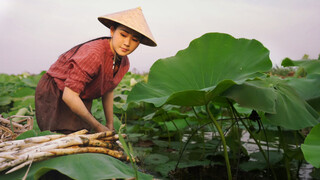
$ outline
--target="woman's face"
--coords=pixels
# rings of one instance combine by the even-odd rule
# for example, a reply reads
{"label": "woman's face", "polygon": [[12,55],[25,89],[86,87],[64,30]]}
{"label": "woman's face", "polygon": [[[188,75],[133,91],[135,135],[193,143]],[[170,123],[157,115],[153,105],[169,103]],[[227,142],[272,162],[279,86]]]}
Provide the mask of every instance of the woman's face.
{"label": "woman's face", "polygon": [[110,29],[111,39],[110,43],[112,52],[115,53],[115,52],[120,56],[125,56],[131,53],[139,46],[142,36],[141,34],[136,32],[125,26],[121,25],[119,25],[116,29],[112,26]]}

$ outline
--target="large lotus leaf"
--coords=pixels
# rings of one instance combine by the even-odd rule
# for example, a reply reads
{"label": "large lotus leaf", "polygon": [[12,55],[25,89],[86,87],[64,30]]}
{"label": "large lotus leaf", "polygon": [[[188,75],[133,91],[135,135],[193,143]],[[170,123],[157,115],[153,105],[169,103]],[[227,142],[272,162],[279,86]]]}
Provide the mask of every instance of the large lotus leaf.
{"label": "large lotus leaf", "polygon": [[320,60],[302,60],[294,61],[288,58],[287,58],[282,61],[281,65],[285,67],[294,66],[298,66],[304,69],[304,71],[308,74],[320,74]]}
{"label": "large lotus leaf", "polygon": [[306,138],[304,142],[301,146],[302,151],[307,162],[308,162],[317,168],[320,168],[320,124],[318,124],[318,125],[312,128],[312,129]]}
{"label": "large lotus leaf", "polygon": [[301,97],[305,99],[313,108],[319,112],[320,112],[320,90],[319,92],[320,86],[320,74],[312,74],[310,75],[309,75],[305,78],[286,78],[287,83],[297,91]]}
{"label": "large lotus leaf", "polygon": [[[258,80],[248,81],[242,84],[233,86],[229,90],[224,93],[224,97],[225,96],[236,101],[241,106],[263,111],[265,112],[265,120],[272,124],[277,126],[281,126],[288,129],[295,129],[293,130],[301,129],[307,127],[311,127],[319,123],[319,114],[303,99],[299,95],[292,87],[285,83],[285,81],[274,77]],[[275,107],[271,109],[273,101],[275,103]],[[270,107],[270,111],[266,111],[266,107]]]}
{"label": "large lotus leaf", "polygon": [[[123,179],[135,177],[135,173],[133,169],[119,160],[114,158],[107,155],[94,153],[86,153],[82,154],[78,154],[72,155],[62,156],[44,161],[33,163],[28,174],[27,179],[33,180],[34,179],[38,179],[47,172],[52,170],[56,170],[65,175],[73,179],[81,180],[98,179],[111,179],[115,178]],[[5,180],[22,179],[26,172],[27,167],[24,168],[9,174],[5,175],[0,175],[0,180]],[[139,179],[152,179],[151,175],[144,174],[139,172]]]}
{"label": "large lotus leaf", "polygon": [[237,83],[241,83],[249,78],[253,78],[259,76],[259,72],[267,71],[271,68],[272,64],[269,58],[269,52],[261,43],[256,40],[240,39],[236,39],[230,35],[218,33],[208,33],[197,39],[193,40],[187,48],[178,52],[175,56],[159,60],[154,63],[150,70],[148,83],[138,83],[131,91],[127,99],[128,103],[142,101],[152,103],[159,107],[165,103],[179,105],[204,105],[233,85]]}
{"label": "large lotus leaf", "polygon": [[312,127],[319,123],[319,115],[309,104],[305,102],[293,88],[282,81],[279,81],[279,83],[274,83],[274,87],[277,93],[276,105],[276,109],[277,113],[273,114],[266,113],[266,120],[275,125],[281,126],[285,128],[296,130],[301,129],[307,127]]}
{"label": "large lotus leaf", "polygon": [[223,93],[223,96],[227,97],[234,100],[236,102],[242,107],[258,110],[266,112],[276,114],[275,103],[277,96],[276,92],[273,88],[271,83],[267,82],[267,81],[255,79],[257,80],[248,81],[242,84],[236,85],[233,86]]}

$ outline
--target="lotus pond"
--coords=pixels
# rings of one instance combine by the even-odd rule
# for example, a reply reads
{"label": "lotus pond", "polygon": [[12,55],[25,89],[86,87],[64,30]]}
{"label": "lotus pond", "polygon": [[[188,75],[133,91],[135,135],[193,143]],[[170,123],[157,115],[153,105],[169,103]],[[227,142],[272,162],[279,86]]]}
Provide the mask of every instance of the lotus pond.
{"label": "lotus pond", "polygon": [[[217,33],[208,33],[192,41],[187,49],[179,51],[175,56],[157,60],[152,66],[149,73],[145,75],[128,73],[115,90],[114,105],[114,124],[117,132],[127,134],[125,141],[126,152],[138,158],[140,162],[125,163],[102,154],[82,154],[65,156],[34,163],[28,172],[27,179],[48,179],[60,177],[62,179],[123,179],[134,177],[141,179],[299,179],[320,179],[320,90],[320,60],[305,59],[299,60],[284,59],[280,68],[272,68],[268,49],[257,40],[237,39],[227,34]],[[34,94],[37,83],[44,72],[36,75],[25,74],[17,75],[0,74],[0,112],[2,116],[21,115],[34,116]],[[105,123],[104,113],[99,98],[93,102],[92,113],[101,123]],[[27,167],[8,175],[0,174],[1,179],[21,179],[26,173]],[[40,132],[35,121],[33,129],[20,135],[19,138],[43,135],[51,132]]]}

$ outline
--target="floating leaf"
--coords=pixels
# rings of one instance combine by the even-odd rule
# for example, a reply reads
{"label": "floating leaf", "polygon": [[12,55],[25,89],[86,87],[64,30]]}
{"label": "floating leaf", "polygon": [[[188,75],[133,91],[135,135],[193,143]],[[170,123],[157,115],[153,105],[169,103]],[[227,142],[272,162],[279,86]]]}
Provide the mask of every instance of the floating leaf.
{"label": "floating leaf", "polygon": [[[268,167],[267,163],[264,158],[261,152],[257,152],[250,154],[251,160],[240,164],[240,168],[245,171],[260,170],[262,170]],[[281,152],[275,151],[269,151],[269,163],[272,165],[277,163],[281,161],[283,157],[283,155]]]}
{"label": "floating leaf", "polygon": [[157,166],[156,166],[155,170],[160,173],[163,177],[168,177],[169,172],[175,169],[175,167],[177,163],[177,161],[171,161],[164,164],[161,164]]}
{"label": "floating leaf", "polygon": [[153,154],[149,155],[149,156],[145,158],[144,163],[148,165],[154,165],[165,164],[168,160],[169,162],[169,158],[166,156],[159,154]]}

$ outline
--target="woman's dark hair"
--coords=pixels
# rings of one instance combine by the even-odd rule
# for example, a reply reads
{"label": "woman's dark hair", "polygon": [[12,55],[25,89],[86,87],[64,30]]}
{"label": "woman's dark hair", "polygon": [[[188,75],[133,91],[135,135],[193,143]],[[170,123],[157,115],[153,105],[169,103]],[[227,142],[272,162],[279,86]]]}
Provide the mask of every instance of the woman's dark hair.
{"label": "woman's dark hair", "polygon": [[117,28],[120,24],[116,22],[114,22],[110,25],[114,27],[114,29],[118,29]]}

